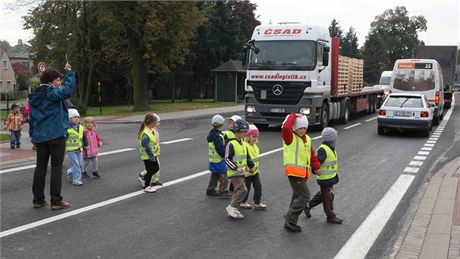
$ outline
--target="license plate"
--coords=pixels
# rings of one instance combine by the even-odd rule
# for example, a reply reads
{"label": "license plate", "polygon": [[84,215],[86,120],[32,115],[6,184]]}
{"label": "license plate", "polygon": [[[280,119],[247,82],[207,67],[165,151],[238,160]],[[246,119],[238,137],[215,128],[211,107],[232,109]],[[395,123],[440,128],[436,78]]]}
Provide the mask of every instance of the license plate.
{"label": "license plate", "polygon": [[403,117],[410,117],[412,116],[412,112],[405,112],[399,111],[395,111],[394,114],[394,116]]}
{"label": "license plate", "polygon": [[284,113],[285,111],[285,109],[279,108],[272,108],[271,107],[270,112],[275,113]]}

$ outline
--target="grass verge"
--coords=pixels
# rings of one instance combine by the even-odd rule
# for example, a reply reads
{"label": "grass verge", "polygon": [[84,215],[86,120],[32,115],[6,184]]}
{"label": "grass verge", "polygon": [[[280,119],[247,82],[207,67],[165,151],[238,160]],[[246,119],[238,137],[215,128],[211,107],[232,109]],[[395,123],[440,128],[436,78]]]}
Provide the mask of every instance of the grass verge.
{"label": "grass verge", "polygon": [[[218,102],[216,103],[212,100],[203,100],[198,100],[191,101],[185,100],[176,100],[175,104],[168,100],[158,100],[150,104],[150,111],[157,113],[162,113],[193,110],[211,108],[226,107],[239,105],[237,103],[229,102]],[[102,107],[102,115],[100,114],[99,107],[88,107],[86,114],[88,116],[99,116],[122,115],[126,116],[129,115],[134,115],[145,114],[145,111],[141,112],[133,112],[133,105],[123,105],[121,106],[106,106]]]}

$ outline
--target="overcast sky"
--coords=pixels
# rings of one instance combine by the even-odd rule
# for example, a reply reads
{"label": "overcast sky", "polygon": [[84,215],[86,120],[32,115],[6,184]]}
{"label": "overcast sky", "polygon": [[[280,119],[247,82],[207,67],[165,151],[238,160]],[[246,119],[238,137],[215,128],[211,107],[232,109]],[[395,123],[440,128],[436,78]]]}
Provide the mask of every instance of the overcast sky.
{"label": "overcast sky", "polygon": [[[460,9],[459,0],[319,0],[250,0],[258,5],[257,13],[262,24],[292,21],[302,22],[311,24],[328,26],[333,18],[337,19],[341,28],[347,31],[350,26],[354,27],[357,32],[360,46],[362,45],[369,30],[370,24],[376,16],[382,14],[385,10],[404,5],[408,10],[410,16],[423,15],[427,20],[428,31],[419,34],[419,38],[429,45],[458,45],[460,41]],[[21,17],[27,14],[27,8],[22,7],[14,11],[8,10],[7,5],[11,5],[12,0],[0,0],[0,39],[9,41],[11,45],[16,45],[18,39],[23,39],[25,43],[33,37],[32,31],[23,30]]]}
{"label": "overcast sky", "polygon": [[364,43],[365,38],[369,31],[371,22],[374,21],[375,16],[380,15],[387,9],[392,9],[396,6],[406,6],[410,16],[414,16],[423,15],[426,19],[428,28],[426,32],[419,33],[419,38],[424,41],[427,45],[458,45],[460,42],[460,22],[459,18],[460,10],[459,0],[318,0],[286,0],[280,1],[258,0],[250,0],[258,5],[256,13],[260,15],[259,20],[264,24],[283,22],[301,22],[316,25],[320,25],[329,26],[334,17],[344,31],[348,31],[349,27],[353,27],[357,31],[360,47]]}

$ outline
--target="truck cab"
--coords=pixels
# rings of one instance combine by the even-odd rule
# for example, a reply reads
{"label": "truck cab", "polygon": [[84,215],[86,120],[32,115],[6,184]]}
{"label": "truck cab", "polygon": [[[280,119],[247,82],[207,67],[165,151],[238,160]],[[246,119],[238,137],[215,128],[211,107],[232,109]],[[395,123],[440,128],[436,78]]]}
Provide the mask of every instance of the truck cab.
{"label": "truck cab", "polygon": [[245,84],[246,119],[262,128],[272,124],[281,123],[287,114],[292,112],[301,113],[307,116],[311,124],[315,124],[319,122],[317,107],[321,107],[323,98],[329,98],[331,85],[331,69],[329,65],[330,55],[330,44],[331,40],[327,27],[312,26],[296,23],[283,23],[274,25],[256,26],[251,39],[248,44],[243,61],[247,68],[247,72]]}

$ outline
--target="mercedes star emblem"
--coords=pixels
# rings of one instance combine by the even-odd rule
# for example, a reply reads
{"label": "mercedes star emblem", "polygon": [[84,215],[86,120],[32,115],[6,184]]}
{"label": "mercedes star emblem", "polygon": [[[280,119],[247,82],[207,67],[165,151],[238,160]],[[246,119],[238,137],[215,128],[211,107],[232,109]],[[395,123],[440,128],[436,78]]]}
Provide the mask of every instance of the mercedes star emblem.
{"label": "mercedes star emblem", "polygon": [[274,95],[278,96],[282,94],[283,92],[283,87],[281,85],[277,84],[275,85],[274,85],[272,90]]}

